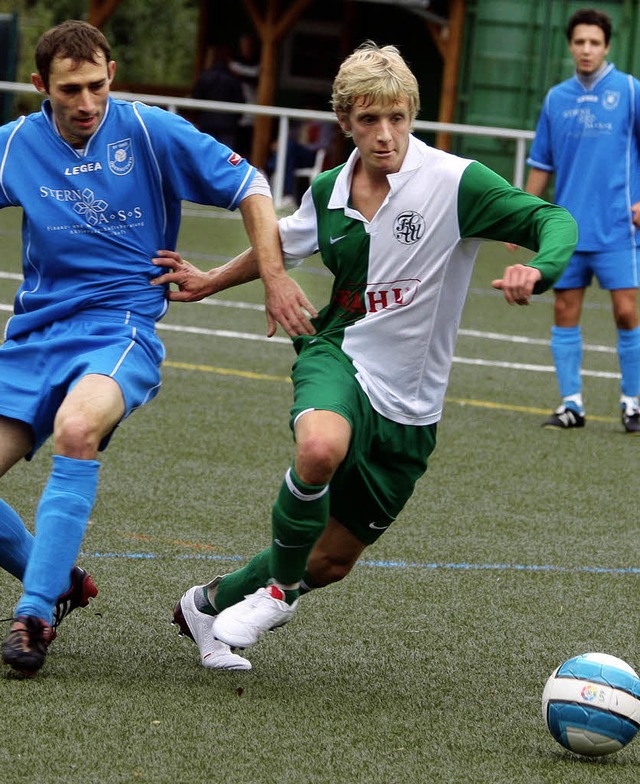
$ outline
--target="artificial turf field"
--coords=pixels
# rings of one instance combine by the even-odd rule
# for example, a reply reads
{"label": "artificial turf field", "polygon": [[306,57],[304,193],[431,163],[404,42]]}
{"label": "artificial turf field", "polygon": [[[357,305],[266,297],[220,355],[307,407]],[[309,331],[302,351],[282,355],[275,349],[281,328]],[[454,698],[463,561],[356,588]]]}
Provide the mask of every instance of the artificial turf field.
{"label": "artificial turf field", "polygon": [[[640,767],[639,738],[618,754],[593,762],[574,757],[554,742],[541,721],[540,698],[546,678],[564,659],[588,651],[608,651],[640,669],[640,543],[637,491],[640,439],[624,435],[617,415],[618,383],[614,328],[607,295],[595,288],[589,295],[583,321],[587,426],[583,431],[549,432],[539,426],[558,401],[547,340],[552,313],[550,294],[537,297],[528,308],[509,307],[489,285],[515,257],[493,242],[483,247],[466,306],[437,446],[427,473],[404,512],[344,582],[305,597],[295,620],[251,649],[252,673],[211,672],[200,667],[196,647],[169,624],[174,604],[187,587],[230,570],[269,543],[270,506],[293,451],[288,422],[292,350],[285,336],[266,341],[261,286],[256,282],[220,295],[215,303],[173,305],[160,327],[168,352],[161,395],[120,427],[103,459],[100,491],[79,562],[93,574],[101,592],[89,607],[66,619],[37,679],[24,681],[0,674],[0,779],[3,784],[33,783],[272,784],[637,784]],[[228,215],[187,205],[179,247],[184,256],[208,269],[246,247],[241,221]],[[0,481],[0,493],[31,524],[51,459],[47,445],[30,464],[21,463]],[[0,211],[0,323],[8,318],[20,265],[20,213],[16,210]],[[317,306],[323,305],[331,280],[312,259],[295,275]],[[1,614],[8,618],[19,594],[19,583],[2,571],[0,578]]]}

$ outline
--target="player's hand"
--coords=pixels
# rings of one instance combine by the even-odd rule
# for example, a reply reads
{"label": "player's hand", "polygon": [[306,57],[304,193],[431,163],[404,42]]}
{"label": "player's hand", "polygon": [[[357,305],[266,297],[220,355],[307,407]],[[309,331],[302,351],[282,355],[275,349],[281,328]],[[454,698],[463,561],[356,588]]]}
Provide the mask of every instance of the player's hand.
{"label": "player's hand", "polygon": [[267,336],[271,338],[275,333],[279,323],[290,337],[315,334],[315,330],[309,318],[317,316],[317,312],[299,285],[285,273],[275,278],[271,278],[267,284],[265,280],[265,304],[267,324]]}
{"label": "player's hand", "polygon": [[509,304],[528,305],[535,285],[541,278],[541,274],[539,270],[533,267],[519,264],[506,267],[502,279],[497,279],[492,281],[492,286],[497,289],[502,290],[505,298]]}
{"label": "player's hand", "polygon": [[632,222],[636,227],[640,227],[640,202],[637,202],[631,206]]}
{"label": "player's hand", "polygon": [[216,291],[213,274],[202,271],[180,256],[177,252],[166,250],[157,250],[158,256],[151,260],[157,266],[166,268],[170,270],[151,280],[152,285],[174,284],[178,286],[178,291],[172,290],[167,290],[167,298],[172,301],[185,302],[192,302],[202,300]]}

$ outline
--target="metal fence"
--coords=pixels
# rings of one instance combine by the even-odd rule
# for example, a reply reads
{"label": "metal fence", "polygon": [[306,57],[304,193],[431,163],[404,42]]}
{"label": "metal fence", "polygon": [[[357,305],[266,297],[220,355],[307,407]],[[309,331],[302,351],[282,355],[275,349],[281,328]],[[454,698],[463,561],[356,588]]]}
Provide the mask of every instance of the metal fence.
{"label": "metal fence", "polygon": [[[128,100],[137,100],[150,105],[161,106],[175,113],[180,109],[231,112],[237,113],[240,106],[243,113],[273,117],[278,119],[276,166],[271,184],[276,209],[282,205],[286,153],[290,119],[315,119],[330,122],[337,122],[334,114],[330,112],[203,100],[188,98],[113,91],[111,94],[114,98]],[[533,131],[493,127],[443,123],[417,120],[414,124],[414,129],[419,132],[436,133],[441,132],[455,135],[497,138],[515,141],[515,149],[512,184],[519,188],[523,187],[524,179],[527,142],[533,139],[534,135]],[[34,87],[30,84],[0,81],[0,92],[23,93],[34,94]]]}

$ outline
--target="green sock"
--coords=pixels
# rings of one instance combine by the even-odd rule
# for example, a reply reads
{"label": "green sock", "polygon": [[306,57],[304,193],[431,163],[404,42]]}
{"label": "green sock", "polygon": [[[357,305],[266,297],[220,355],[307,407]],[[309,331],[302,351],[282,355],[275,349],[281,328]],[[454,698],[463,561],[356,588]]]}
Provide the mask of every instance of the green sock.
{"label": "green sock", "polygon": [[291,605],[297,600],[300,595],[300,589],[296,589],[294,590],[284,590],[285,596],[285,600],[287,604]]}
{"label": "green sock", "polygon": [[287,473],[272,511],[272,529],[273,541],[271,549],[270,568],[271,574],[278,582],[289,585],[299,583],[306,570],[306,562],[315,542],[326,526],[329,514],[329,485],[313,486],[301,482],[292,466]]}
{"label": "green sock", "polygon": [[[329,494],[327,485],[317,487],[303,484],[292,467],[286,477],[273,508],[273,546],[257,554],[243,567],[223,577],[216,589],[212,604],[215,611],[219,612],[236,603],[265,585],[274,577],[284,584],[293,584],[298,582],[305,571],[307,558],[317,538],[326,525],[329,512]],[[286,601],[291,605],[299,595],[299,589],[285,591]],[[287,480],[293,485],[290,490]],[[282,548],[282,543],[290,546]]]}
{"label": "green sock", "polygon": [[216,589],[213,605],[218,612],[242,600],[244,596],[253,593],[266,584],[271,576],[269,564],[270,556],[270,547],[252,558],[245,566],[223,577]]}

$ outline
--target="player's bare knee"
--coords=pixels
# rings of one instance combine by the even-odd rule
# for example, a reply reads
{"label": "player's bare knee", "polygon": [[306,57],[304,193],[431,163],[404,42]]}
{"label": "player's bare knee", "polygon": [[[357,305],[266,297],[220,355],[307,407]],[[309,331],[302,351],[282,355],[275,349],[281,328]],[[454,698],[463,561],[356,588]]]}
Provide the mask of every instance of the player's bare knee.
{"label": "player's bare knee", "polygon": [[343,451],[341,447],[325,437],[317,435],[306,439],[303,443],[298,445],[298,450],[296,458],[296,469],[301,480],[312,485],[324,484],[330,480],[344,456]]}
{"label": "player's bare knee", "polygon": [[632,305],[631,307],[618,309],[615,314],[615,321],[617,329],[626,330],[631,330],[636,328],[639,322],[637,310]]}
{"label": "player's bare knee", "polygon": [[78,412],[58,416],[55,421],[53,438],[54,442],[54,451],[65,456],[83,459],[95,456],[98,447],[100,436],[96,424],[83,414]]}

